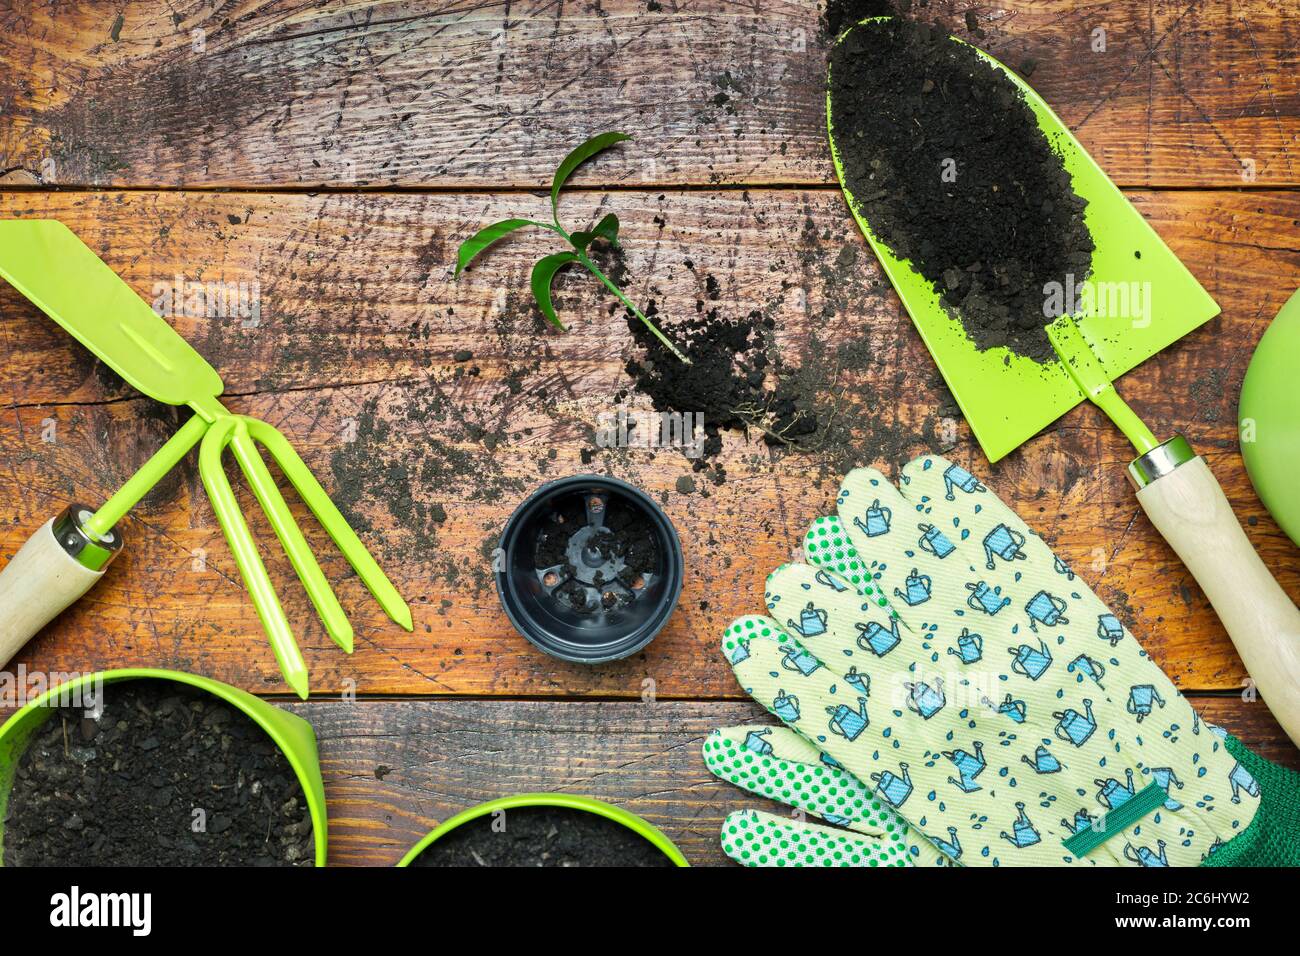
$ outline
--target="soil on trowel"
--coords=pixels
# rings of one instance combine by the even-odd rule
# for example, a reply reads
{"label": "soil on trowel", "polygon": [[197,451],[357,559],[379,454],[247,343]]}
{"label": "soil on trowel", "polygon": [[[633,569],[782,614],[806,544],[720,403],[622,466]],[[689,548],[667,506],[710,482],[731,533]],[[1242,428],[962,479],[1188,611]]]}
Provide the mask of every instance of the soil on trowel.
{"label": "soil on trowel", "polygon": [[893,16],[911,6],[908,0],[904,0],[897,5],[889,0],[830,0],[824,6],[819,19],[819,39],[824,43],[831,43],[847,28],[866,18]]}
{"label": "soil on trowel", "polygon": [[17,768],[5,818],[4,866],[308,866],[314,862],[313,828],[306,801],[292,768],[268,735],[242,712],[203,691],[170,681],[140,680],[104,686],[101,715],[92,718],[80,707],[58,708],[32,738]]}
{"label": "soil on trowel", "polygon": [[[555,596],[579,613],[594,614],[605,608],[628,603],[642,586],[644,575],[658,572],[660,559],[656,527],[644,512],[618,500],[610,500],[602,523],[604,529],[593,541],[594,547],[606,561],[622,562],[616,578],[626,589],[612,589],[603,594],[599,603],[590,602],[586,585],[575,579],[556,589]],[[574,533],[585,527],[585,510],[577,498],[564,501],[543,524],[537,536],[534,555],[535,569],[542,570],[559,566],[562,577],[573,578],[577,571],[568,559],[568,546]],[[597,590],[607,583],[598,570],[592,584]]]}
{"label": "soil on trowel", "polygon": [[529,807],[509,810],[472,820],[452,830],[432,844],[411,865],[418,867],[668,867],[674,864],[648,840],[616,822],[590,812],[561,807]]}
{"label": "soil on trowel", "polygon": [[846,182],[874,235],[928,280],[980,349],[1001,346],[1041,362],[1055,358],[1044,329],[1045,284],[1083,281],[1090,272],[1094,243],[1082,219],[1086,202],[1074,192],[1068,172],[1015,84],[966,45],[927,24],[896,20],[853,28],[831,53],[833,124]]}

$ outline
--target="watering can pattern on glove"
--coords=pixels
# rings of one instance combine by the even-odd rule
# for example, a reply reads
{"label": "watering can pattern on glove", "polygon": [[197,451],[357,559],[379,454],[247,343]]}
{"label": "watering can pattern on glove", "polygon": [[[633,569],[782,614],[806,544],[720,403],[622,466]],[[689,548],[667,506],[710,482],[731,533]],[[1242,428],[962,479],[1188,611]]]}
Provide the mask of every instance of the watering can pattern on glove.
{"label": "watering can pattern on glove", "polygon": [[[899,489],[875,469],[856,469],[841,485],[836,517],[818,519],[804,540],[808,563],[782,566],[768,577],[765,598],[768,609],[813,606],[826,613],[816,634],[790,634],[770,617],[748,616],[733,622],[722,639],[726,657],[744,643],[750,656],[732,668],[743,688],[782,720],[812,750],[805,763],[832,766],[873,788],[876,798],[908,824],[908,853],[919,863],[936,851],[959,865],[1218,865],[1256,858],[1286,830],[1286,846],[1300,845],[1300,814],[1294,808],[1296,775],[1261,760],[1201,719],[1135,639],[1075,574],[976,477],[938,457],[925,456],[905,465]],[[875,508],[888,508],[895,518],[889,532],[868,536],[855,520]],[[941,531],[952,550],[926,547],[913,531],[919,523]],[[799,660],[813,656],[824,665],[795,675],[781,663],[793,650]],[[797,717],[778,707],[778,699],[795,696],[802,702]],[[1290,783],[1270,791],[1257,776]],[[919,581],[925,581],[926,600],[913,601]],[[891,642],[882,655],[872,637]]]}

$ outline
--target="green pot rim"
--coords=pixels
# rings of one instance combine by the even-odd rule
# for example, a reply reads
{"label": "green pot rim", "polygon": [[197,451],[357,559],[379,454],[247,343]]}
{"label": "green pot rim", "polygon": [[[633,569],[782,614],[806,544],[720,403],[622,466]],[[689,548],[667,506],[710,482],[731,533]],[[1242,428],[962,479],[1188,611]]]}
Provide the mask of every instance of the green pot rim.
{"label": "green pot rim", "polygon": [[234,686],[209,678],[185,672],[151,668],[125,668],[86,674],[52,687],[14,713],[0,728],[0,743],[26,722],[25,717],[32,711],[43,707],[47,700],[76,688],[102,680],[104,684],[140,679],[168,680],[189,685],[208,692],[237,708],[251,719],[267,734],[286,757],[294,771],[307,801],[313,827],[316,867],[325,867],[328,853],[328,818],[319,766],[302,758],[298,751],[298,744],[285,735],[282,728],[266,715],[268,710],[297,720],[303,719]]}
{"label": "green pot rim", "polygon": [[617,822],[649,841],[678,867],[689,867],[689,862],[678,848],[663,832],[643,818],[624,809],[595,798],[561,793],[525,793],[481,803],[454,816],[429,833],[414,846],[396,866],[407,867],[432,844],[449,832],[465,823],[500,810],[547,806],[587,811]]}
{"label": "green pot rim", "polygon": [[[1300,344],[1300,290],[1296,290],[1261,335],[1243,379],[1238,404],[1238,443],[1247,472],[1260,499],[1286,535],[1300,547],[1300,495],[1296,488],[1295,471],[1300,462],[1300,399],[1295,390],[1294,356]],[[1246,439],[1248,423],[1252,428],[1251,440]]]}

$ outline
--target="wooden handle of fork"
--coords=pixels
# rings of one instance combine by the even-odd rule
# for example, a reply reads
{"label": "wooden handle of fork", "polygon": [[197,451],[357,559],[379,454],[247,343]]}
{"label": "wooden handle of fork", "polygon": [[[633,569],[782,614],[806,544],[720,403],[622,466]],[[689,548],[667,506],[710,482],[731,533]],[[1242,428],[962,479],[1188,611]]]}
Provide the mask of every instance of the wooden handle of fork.
{"label": "wooden handle of fork", "polygon": [[104,572],[89,569],[68,553],[55,536],[53,518],[34,533],[0,573],[0,668],[5,667],[25,644],[59,614],[82,596],[102,578]]}

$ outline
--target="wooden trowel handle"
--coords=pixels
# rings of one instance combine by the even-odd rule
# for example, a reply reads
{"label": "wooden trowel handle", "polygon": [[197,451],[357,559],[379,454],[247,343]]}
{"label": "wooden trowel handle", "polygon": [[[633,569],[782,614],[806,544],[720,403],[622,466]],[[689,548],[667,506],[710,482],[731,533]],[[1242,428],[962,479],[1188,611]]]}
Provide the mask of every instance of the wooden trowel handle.
{"label": "wooden trowel handle", "polygon": [[1259,693],[1291,740],[1300,747],[1300,611],[1268,571],[1243,531],[1220,486],[1203,459],[1189,453],[1189,457],[1140,487],[1136,496],[1153,523],[1178,554],[1207,595],[1233,641]]}
{"label": "wooden trowel handle", "polygon": [[75,505],[38,529],[0,573],[0,668],[5,667],[24,645],[61,612],[81,597],[103,576],[105,568],[120,549],[121,540],[115,531],[105,539],[90,539],[80,529],[81,521],[89,517],[89,510]]}

